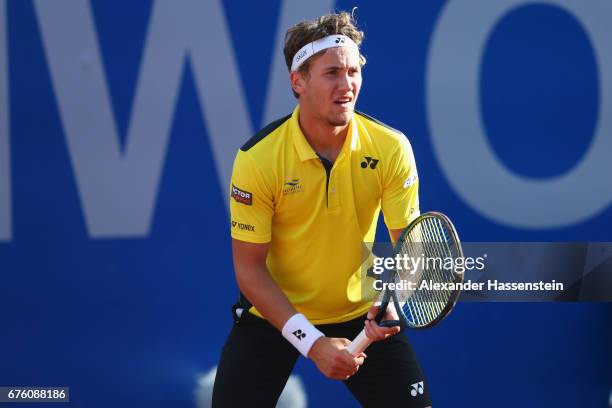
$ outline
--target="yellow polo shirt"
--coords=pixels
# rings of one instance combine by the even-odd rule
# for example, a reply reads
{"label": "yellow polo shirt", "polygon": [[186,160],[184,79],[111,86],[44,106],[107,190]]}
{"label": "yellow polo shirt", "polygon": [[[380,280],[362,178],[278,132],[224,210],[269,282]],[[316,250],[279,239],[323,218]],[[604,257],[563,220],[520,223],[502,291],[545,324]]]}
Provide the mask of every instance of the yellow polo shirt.
{"label": "yellow polo shirt", "polygon": [[[382,207],[386,226],[390,229],[405,228],[419,213],[417,172],[411,146],[403,134],[360,112],[353,115],[344,144],[328,175],[324,165],[307,141],[298,123],[299,105],[291,115],[270,124],[251,139],[238,151],[234,164],[230,190],[231,235],[234,239],[252,243],[270,243],[267,264],[271,276],[299,312],[304,314],[313,324],[337,323],[350,320],[364,314],[372,302],[361,297],[361,263],[364,258],[364,243],[373,243],[379,212]],[[261,316],[254,307],[250,311]]]}

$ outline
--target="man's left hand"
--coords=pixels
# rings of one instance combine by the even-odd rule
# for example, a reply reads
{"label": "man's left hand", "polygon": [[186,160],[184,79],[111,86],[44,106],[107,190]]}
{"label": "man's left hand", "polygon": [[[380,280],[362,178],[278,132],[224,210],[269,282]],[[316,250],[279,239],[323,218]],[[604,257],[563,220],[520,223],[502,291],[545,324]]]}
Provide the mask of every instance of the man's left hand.
{"label": "man's left hand", "polygon": [[[400,332],[400,326],[384,327],[379,326],[375,320],[373,320],[379,312],[379,306],[373,305],[368,312],[364,330],[365,330],[367,337],[374,341],[378,341],[383,340]],[[397,314],[394,308],[388,306],[382,321],[391,320],[398,320]]]}

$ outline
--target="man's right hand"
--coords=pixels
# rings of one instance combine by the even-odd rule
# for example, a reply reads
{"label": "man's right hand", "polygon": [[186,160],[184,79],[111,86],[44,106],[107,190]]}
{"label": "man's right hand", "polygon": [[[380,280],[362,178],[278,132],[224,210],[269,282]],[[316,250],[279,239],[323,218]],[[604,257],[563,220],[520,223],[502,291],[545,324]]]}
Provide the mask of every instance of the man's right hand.
{"label": "man's right hand", "polygon": [[351,376],[355,374],[359,368],[364,362],[366,355],[362,353],[354,358],[346,349],[351,342],[345,338],[338,338],[320,337],[312,346],[307,356],[314,361],[318,368],[326,377],[331,379],[346,380]]}

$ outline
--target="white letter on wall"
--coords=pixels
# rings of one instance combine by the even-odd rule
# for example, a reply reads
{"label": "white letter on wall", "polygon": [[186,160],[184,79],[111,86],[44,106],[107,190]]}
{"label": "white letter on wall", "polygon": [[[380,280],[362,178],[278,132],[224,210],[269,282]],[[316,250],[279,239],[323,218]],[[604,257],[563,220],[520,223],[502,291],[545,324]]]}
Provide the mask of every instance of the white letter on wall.
{"label": "white letter on wall", "polygon": [[[226,191],[236,150],[253,134],[227,25],[220,1],[185,0],[178,2],[156,1],[153,6],[128,132],[125,150],[121,151],[89,2],[74,0],[35,0],[35,5],[51,75],[89,232],[92,237],[146,236],[150,229],[178,91],[185,61],[191,59],[197,90],[215,159],[222,193]],[[314,16],[316,12],[327,12],[331,6],[331,0],[318,0],[305,6],[284,1],[279,25],[293,23],[304,17],[303,12]],[[269,91],[266,100],[266,118],[271,112],[290,111],[295,101],[287,106],[287,99],[281,91]],[[279,73],[278,61],[282,51],[282,39],[276,42],[273,76],[268,89],[277,89],[279,83],[285,86],[285,94],[290,95],[288,80]],[[280,39],[287,27],[281,27]]]}
{"label": "white letter on wall", "polygon": [[[533,228],[553,228],[566,226],[586,220],[606,208],[612,201],[612,161],[610,157],[612,150],[612,28],[612,3],[601,0],[585,2],[577,0],[570,1],[546,0],[536,2],[528,0],[500,0],[496,1],[454,0],[447,3],[434,30],[427,69],[426,89],[428,118],[434,149],[443,172],[454,190],[472,207],[491,219],[514,227]],[[600,92],[598,120],[592,142],[583,159],[567,173],[551,179],[542,180],[523,177],[513,173],[498,161],[487,142],[480,115],[479,76],[482,57],[490,33],[502,17],[516,7],[530,4],[546,4],[559,7],[571,13],[583,26],[591,41],[598,68]]]}
{"label": "white letter on wall", "polygon": [[[153,5],[124,152],[120,146],[89,1],[75,0],[35,0],[35,7],[65,134],[89,233],[93,237],[147,236],[150,229],[181,77],[187,57],[191,57],[205,121],[216,157],[233,157],[237,141],[248,139],[251,129],[229,35],[220,1],[201,1],[193,0],[176,2],[158,1]],[[230,162],[219,176],[223,179],[229,179]]]}

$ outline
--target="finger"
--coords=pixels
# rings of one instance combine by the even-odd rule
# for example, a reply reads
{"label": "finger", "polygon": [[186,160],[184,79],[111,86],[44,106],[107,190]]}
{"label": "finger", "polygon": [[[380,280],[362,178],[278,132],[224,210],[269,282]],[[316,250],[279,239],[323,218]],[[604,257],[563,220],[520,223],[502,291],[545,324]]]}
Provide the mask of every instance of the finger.
{"label": "finger", "polygon": [[379,334],[375,329],[373,323],[372,325],[372,321],[369,320],[365,322],[364,329],[366,336],[370,339],[374,341],[379,340]]}
{"label": "finger", "polygon": [[354,369],[337,369],[339,370],[335,370],[333,377],[334,378],[342,380],[344,380],[351,376],[354,371]]}
{"label": "finger", "polygon": [[339,375],[334,376],[334,378],[345,381],[352,376],[356,371],[354,370],[350,370],[352,371],[344,371],[337,374]]}
{"label": "finger", "polygon": [[387,327],[382,327],[377,324],[370,322],[369,327],[372,334],[371,338],[375,338],[377,340],[381,340],[386,338],[399,332],[399,326]]}
{"label": "finger", "polygon": [[376,338],[376,334],[371,327],[370,322],[369,320],[366,320],[364,326],[364,330],[367,337],[373,340],[377,339]]}
{"label": "finger", "polygon": [[346,347],[351,344],[351,341],[346,338],[339,338],[340,341],[343,346]]}
{"label": "finger", "polygon": [[361,358],[352,356],[348,351],[346,351],[339,361],[342,370],[344,370],[348,373],[353,372],[351,371],[355,370],[358,365],[363,364],[363,359]]}
{"label": "finger", "polygon": [[394,326],[392,327],[378,327],[377,329],[377,333],[383,336],[384,338],[397,334],[400,330],[399,326]]}
{"label": "finger", "polygon": [[366,324],[367,331],[366,334],[369,333],[371,334],[367,336],[373,340],[381,340],[385,338],[386,334],[382,327],[378,326],[378,324],[377,324],[372,321],[368,321]]}
{"label": "finger", "polygon": [[357,365],[357,368],[356,368],[349,373],[348,373],[346,378],[348,379],[350,377],[356,374],[359,368]]}
{"label": "finger", "polygon": [[329,378],[338,380],[345,381],[349,378],[350,378],[350,374],[338,372],[339,373],[335,373],[329,376]]}
{"label": "finger", "polygon": [[367,316],[366,316],[368,320],[370,320],[374,318],[378,312],[379,309],[378,306],[377,306],[372,305],[368,311]]}
{"label": "finger", "polygon": [[355,372],[354,368],[349,369],[345,368],[341,368],[339,367],[332,371],[332,372],[330,376],[328,377],[336,379],[343,380],[344,380],[348,378]]}
{"label": "finger", "polygon": [[400,332],[401,330],[400,326],[396,325],[397,326],[391,326],[393,327],[386,328],[390,335],[394,335]]}

